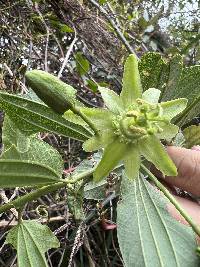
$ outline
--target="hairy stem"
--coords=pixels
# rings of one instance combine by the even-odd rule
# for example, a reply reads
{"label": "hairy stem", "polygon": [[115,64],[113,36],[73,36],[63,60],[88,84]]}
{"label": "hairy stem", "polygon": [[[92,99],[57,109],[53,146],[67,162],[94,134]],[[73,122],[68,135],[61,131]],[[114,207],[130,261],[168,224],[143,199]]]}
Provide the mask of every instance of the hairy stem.
{"label": "hairy stem", "polygon": [[66,186],[70,184],[74,184],[79,181],[87,178],[92,175],[96,167],[95,165],[95,167],[81,174],[72,176],[71,179],[66,179],[61,182],[56,183],[51,185],[45,186],[28,194],[18,198],[10,202],[5,204],[0,207],[0,214],[7,211],[12,208],[14,207],[18,209],[23,206],[28,202],[32,201],[39,198],[41,196],[45,195],[49,193],[57,190]]}
{"label": "hairy stem", "polygon": [[79,107],[75,106],[72,108],[71,109],[73,112],[74,113],[82,118],[90,127],[94,132],[96,135],[99,135],[99,132],[95,125],[89,117],[87,116],[82,112],[81,111]]}
{"label": "hairy stem", "polygon": [[160,190],[169,200],[175,207],[188,223],[192,228],[197,235],[200,236],[200,226],[193,221],[193,220],[181,206],[175,198],[166,188],[163,184],[159,182],[155,176],[142,164],[141,163],[141,167],[146,174],[147,174],[149,178]]}

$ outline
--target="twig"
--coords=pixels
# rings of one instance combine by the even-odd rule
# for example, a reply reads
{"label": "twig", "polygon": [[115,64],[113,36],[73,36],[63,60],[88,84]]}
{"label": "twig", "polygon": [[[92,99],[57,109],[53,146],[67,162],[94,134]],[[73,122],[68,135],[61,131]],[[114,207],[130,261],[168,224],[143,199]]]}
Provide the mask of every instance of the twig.
{"label": "twig", "polygon": [[11,77],[13,77],[13,72],[12,71],[6,63],[4,63],[4,65],[8,72]]}
{"label": "twig", "polygon": [[67,52],[61,68],[58,74],[58,78],[60,78],[65,67],[69,59],[69,57],[77,40],[77,36],[75,28],[74,29],[75,35],[73,40],[69,47],[68,51]]}
{"label": "twig", "polygon": [[114,29],[119,38],[125,46],[128,51],[133,54],[135,54],[134,50],[133,49],[130,45],[129,42],[128,42],[119,28],[113,20],[109,15],[105,9],[94,0],[89,0],[89,2],[95,6],[107,19],[110,23]]}

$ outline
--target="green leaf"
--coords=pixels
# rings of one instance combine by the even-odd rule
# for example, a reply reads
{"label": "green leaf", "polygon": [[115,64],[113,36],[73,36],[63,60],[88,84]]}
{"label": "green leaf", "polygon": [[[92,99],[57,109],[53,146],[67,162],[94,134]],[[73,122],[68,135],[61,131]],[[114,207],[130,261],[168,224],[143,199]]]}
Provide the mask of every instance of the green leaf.
{"label": "green leaf", "polygon": [[185,146],[186,148],[190,148],[194,146],[195,145],[200,145],[200,126],[193,125],[188,127],[183,130],[183,134],[185,139]]}
{"label": "green leaf", "polygon": [[[164,93],[163,91],[162,101],[165,101],[170,100],[174,98],[173,96],[176,90],[180,90],[178,88],[179,79],[180,80],[183,68],[183,60],[181,55],[176,55],[170,60],[169,65],[169,73],[168,80],[166,86]],[[181,96],[177,96],[176,98],[180,97]]]}
{"label": "green leaf", "polygon": [[125,153],[129,150],[129,146],[126,144],[119,142],[119,140],[118,138],[110,144],[105,148],[103,156],[94,173],[94,181],[98,182],[99,181],[108,175],[110,171],[112,171],[117,164],[118,164],[120,160],[122,160],[125,155]]}
{"label": "green leaf", "polygon": [[177,171],[176,167],[165,151],[163,146],[160,142],[156,137],[152,135],[145,139],[143,139],[140,141],[139,142],[139,146],[141,154],[149,161],[153,163],[156,167],[158,169],[166,175],[171,176],[175,176],[177,175]]}
{"label": "green leaf", "polygon": [[114,113],[119,114],[124,110],[123,104],[121,98],[113,91],[109,89],[101,87],[98,88],[98,89],[100,92],[105,104],[108,109]]}
{"label": "green leaf", "polygon": [[85,81],[87,82],[87,87],[89,87],[94,93],[98,92],[98,84],[92,80],[87,79],[89,80]]}
{"label": "green leaf", "polygon": [[63,170],[63,162],[61,157],[58,152],[49,145],[41,140],[39,140],[34,136],[26,136],[18,129],[14,125],[6,115],[4,122],[3,129],[3,143],[4,147],[2,155],[0,161],[0,187],[32,186],[45,185],[57,182],[61,179]]}
{"label": "green leaf", "polygon": [[73,29],[66,24],[64,24],[60,23],[60,26],[59,24],[61,32],[66,33],[72,33],[75,31]]}
{"label": "green leaf", "polygon": [[196,254],[196,244],[195,235],[191,228],[180,223],[171,217],[167,210],[166,206],[168,203],[167,199],[145,180],[143,176],[136,178],[132,181],[123,176],[122,183],[122,201],[119,202],[117,209],[117,229],[118,241],[124,262],[124,266],[129,267],[137,266],[138,267],[155,267],[166,266],[175,267],[179,266],[184,267],[195,267],[199,266],[199,260]]}
{"label": "green leaf", "polygon": [[29,137],[24,135],[19,129],[17,129],[11,121],[6,115],[4,119],[3,130],[3,153],[1,159],[21,160],[25,160],[31,163],[36,164],[41,164],[50,168],[54,170],[58,177],[62,177],[63,167],[63,161],[61,156],[58,151],[45,142],[39,139],[34,136]]}
{"label": "green leaf", "polygon": [[106,188],[108,184],[106,180],[104,179],[98,182],[91,181],[85,185],[84,190],[84,198],[89,199],[96,200],[100,200],[105,198],[106,196]]}
{"label": "green leaf", "polygon": [[181,99],[177,99],[165,102],[161,102],[160,104],[163,109],[163,113],[165,118],[170,120],[179,114],[186,108],[187,104],[187,99],[183,98],[179,98]]}
{"label": "green leaf", "polygon": [[[185,97],[187,96],[188,102],[189,104],[192,103],[195,98],[198,97],[200,88],[200,66],[198,65],[190,67],[185,67],[182,71],[181,76],[179,79],[179,81],[176,86],[176,87],[171,89],[170,99],[173,99]],[[178,78],[180,75],[179,73],[179,75]]]}
{"label": "green leaf", "polygon": [[141,162],[140,155],[139,151],[137,147],[132,145],[130,148],[130,150],[126,157],[125,157],[123,161],[124,161],[125,172],[127,177],[132,180],[133,179],[138,176],[139,172],[140,164]]}
{"label": "green leaf", "polygon": [[31,134],[43,131],[44,132],[51,132],[68,137],[70,137],[78,140],[83,141],[87,140],[92,134],[88,129],[84,127],[71,122],[65,119],[46,106],[40,103],[33,101],[17,96],[0,92],[0,108],[4,110],[18,127],[22,131],[26,134],[31,135]]}
{"label": "green leaf", "polygon": [[82,53],[83,52],[77,52],[75,56],[76,62],[76,69],[79,74],[80,75],[82,76],[88,73],[90,69],[90,64],[88,60],[86,58]]}
{"label": "green leaf", "polygon": [[22,221],[21,223],[11,229],[8,234],[6,239],[6,243],[11,243],[17,251],[18,267],[30,267],[34,266],[41,267],[46,267],[48,266],[47,262],[45,258],[45,252],[52,248],[59,248],[59,242],[58,240],[47,226],[41,224],[34,221]]}
{"label": "green leaf", "polygon": [[154,104],[158,103],[161,92],[160,90],[153,88],[149,88],[149,89],[145,91],[142,95],[142,99],[143,99],[148,102]]}
{"label": "green leaf", "polygon": [[196,64],[196,66],[189,67],[185,67],[182,71],[181,76],[177,85],[175,89],[174,87],[171,91],[170,97],[173,99],[184,97],[187,97],[188,101],[188,103],[187,112],[185,112],[183,117],[179,123],[181,125],[188,122],[192,119],[199,114],[200,104],[200,93],[199,95],[200,87],[200,66]]}
{"label": "green leaf", "polygon": [[128,107],[129,105],[133,104],[133,103],[137,98],[141,98],[142,91],[142,87],[141,83],[140,78],[138,67],[138,61],[136,55],[132,54],[127,58],[127,59],[125,63],[123,77],[123,85],[122,90],[120,96],[124,104],[124,106]]}
{"label": "green leaf", "polygon": [[0,162],[0,187],[6,188],[17,187],[29,186],[34,187],[40,185],[45,185],[58,182],[61,181],[60,178],[55,171],[51,168],[42,164],[32,162],[28,160],[6,159],[1,159]]}
{"label": "green leaf", "polygon": [[162,58],[160,54],[151,52],[149,53],[145,53],[142,57],[139,63],[139,70],[141,78],[142,85],[144,90],[145,91],[150,88],[157,88],[161,90],[164,89],[163,85],[167,82],[168,78],[169,71],[168,66]]}
{"label": "green leaf", "polygon": [[113,132],[114,131],[106,130],[104,131],[102,131],[100,136],[97,136],[95,135],[83,143],[83,149],[88,152],[91,152],[99,149],[104,147],[109,144],[114,140],[116,136]]}

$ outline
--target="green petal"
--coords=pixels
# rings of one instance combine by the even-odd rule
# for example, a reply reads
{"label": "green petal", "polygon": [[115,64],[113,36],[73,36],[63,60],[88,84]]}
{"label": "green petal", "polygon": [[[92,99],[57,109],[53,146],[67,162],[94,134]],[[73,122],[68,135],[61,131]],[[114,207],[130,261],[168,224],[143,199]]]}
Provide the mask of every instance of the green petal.
{"label": "green petal", "polygon": [[[95,125],[99,130],[104,129],[113,129],[113,122],[112,124],[113,118],[113,113],[108,110],[104,109],[96,108],[90,108],[82,107],[80,108],[81,112],[82,112],[92,120]],[[80,125],[87,125],[87,123],[81,118],[77,115],[75,114],[71,111],[68,111],[64,113],[63,117],[72,122],[76,123]]]}
{"label": "green petal", "polygon": [[105,150],[102,158],[94,173],[94,180],[97,181],[101,180],[102,179],[108,175],[110,171],[112,171],[119,162],[121,160],[122,160],[125,154],[129,149],[129,146],[126,144],[120,142],[118,138],[116,140],[107,146]]}
{"label": "green petal", "polygon": [[127,177],[132,180],[133,179],[134,179],[138,176],[139,172],[140,164],[141,163],[140,154],[138,148],[136,146],[132,146],[134,147],[130,148],[130,152],[124,159],[125,172]]}
{"label": "green petal", "polygon": [[142,99],[143,99],[148,102],[153,104],[157,104],[158,103],[161,92],[160,90],[153,88],[149,88],[149,89],[145,91],[142,95]]}
{"label": "green petal", "polygon": [[137,98],[141,98],[142,92],[142,87],[140,79],[140,76],[138,68],[138,63],[136,55],[132,54],[127,58],[127,59],[125,63],[123,77],[123,87],[120,96],[125,106],[127,107],[132,104]]}
{"label": "green petal", "polygon": [[163,174],[171,176],[175,176],[177,175],[177,171],[176,167],[173,162],[165,151],[163,146],[160,142],[154,135],[147,137],[146,139],[142,139],[139,143],[140,151],[143,156],[149,161],[153,163],[156,167],[156,168],[160,170]]}
{"label": "green petal", "polygon": [[166,124],[164,125],[160,125],[160,126],[163,130],[163,132],[159,133],[156,134],[156,136],[160,139],[164,139],[168,141],[172,141],[170,140],[175,137],[179,130],[179,127],[173,124]]}
{"label": "green petal", "polygon": [[186,108],[187,104],[187,99],[183,98],[179,98],[181,99],[177,99],[165,102],[162,102],[161,105],[163,109],[163,114],[166,118],[170,120],[174,117],[180,113]]}
{"label": "green petal", "polygon": [[116,135],[113,134],[113,131],[107,130],[100,133],[100,136],[97,136],[95,135],[83,143],[82,148],[87,152],[91,152],[97,150],[106,146],[112,142],[116,136]]}
{"label": "green petal", "polygon": [[118,95],[113,91],[109,89],[101,87],[98,88],[98,89],[100,92],[105,104],[109,110],[111,110],[113,112],[118,114],[122,112],[124,109],[122,101]]}

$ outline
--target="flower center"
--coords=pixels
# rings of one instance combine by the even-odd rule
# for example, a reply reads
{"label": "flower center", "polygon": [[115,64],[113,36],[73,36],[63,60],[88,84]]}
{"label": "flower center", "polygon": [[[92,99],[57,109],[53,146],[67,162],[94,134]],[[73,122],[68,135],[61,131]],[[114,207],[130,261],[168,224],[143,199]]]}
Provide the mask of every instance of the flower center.
{"label": "flower center", "polygon": [[115,121],[114,120],[114,125],[116,129],[115,133],[120,137],[121,142],[130,143],[135,143],[140,139],[148,137],[148,135],[151,135],[162,132],[162,125],[168,124],[170,122],[164,118],[162,108],[160,104],[151,104],[141,99],[137,99],[133,107],[124,114],[117,117]]}

